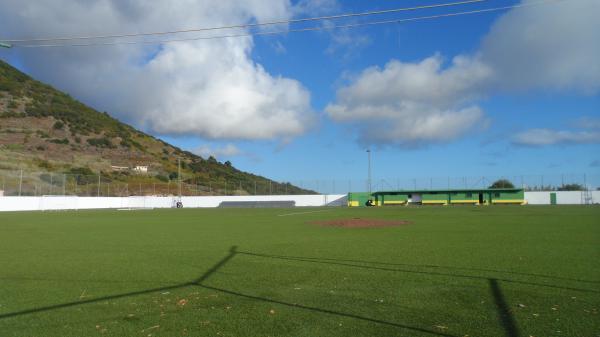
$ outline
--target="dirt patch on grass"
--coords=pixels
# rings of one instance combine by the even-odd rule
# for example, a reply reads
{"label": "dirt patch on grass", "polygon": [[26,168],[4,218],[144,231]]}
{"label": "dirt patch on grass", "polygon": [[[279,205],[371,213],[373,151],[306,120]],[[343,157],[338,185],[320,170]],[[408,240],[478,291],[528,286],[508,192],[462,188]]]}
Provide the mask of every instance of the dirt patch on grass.
{"label": "dirt patch on grass", "polygon": [[356,218],[349,219],[344,219],[324,220],[314,221],[310,223],[313,224],[323,226],[329,226],[349,228],[371,228],[380,227],[399,226],[411,224],[412,222],[404,220],[388,220],[378,219]]}

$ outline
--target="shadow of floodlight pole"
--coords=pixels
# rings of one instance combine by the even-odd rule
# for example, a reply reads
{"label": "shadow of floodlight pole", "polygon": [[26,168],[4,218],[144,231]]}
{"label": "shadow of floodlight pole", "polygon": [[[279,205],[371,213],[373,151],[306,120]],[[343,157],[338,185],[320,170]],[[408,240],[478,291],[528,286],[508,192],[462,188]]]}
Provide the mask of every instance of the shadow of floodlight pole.
{"label": "shadow of floodlight pole", "polygon": [[3,319],[25,315],[55,310],[65,308],[123,298],[157,292],[163,292],[167,290],[173,290],[193,286],[216,291],[235,296],[277,304],[300,309],[335,315],[404,329],[445,337],[457,337],[457,336],[421,328],[370,318],[348,313],[339,312],[331,310],[292,303],[245,294],[201,284],[220,269],[232,259],[238,253],[237,246],[233,246],[229,249],[229,253],[199,277],[192,281],[174,285],[143,290],[101,297],[93,299],[77,301],[18,311],[4,314],[0,314],[0,319]]}
{"label": "shadow of floodlight pole", "polygon": [[54,310],[59,309],[88,304],[134,296],[157,292],[161,292],[197,285],[207,279],[222,267],[231,259],[235,256],[237,247],[233,246],[229,249],[229,254],[223,258],[204,273],[198,278],[192,281],[164,287],[160,287],[125,293],[106,296],[93,299],[64,303],[14,312],[4,314],[0,314],[0,319],[3,319],[18,316]]}
{"label": "shadow of floodlight pole", "polygon": [[489,279],[490,290],[494,299],[497,308],[499,321],[505,331],[505,335],[508,337],[519,337],[521,336],[517,325],[515,320],[505,299],[497,279]]}

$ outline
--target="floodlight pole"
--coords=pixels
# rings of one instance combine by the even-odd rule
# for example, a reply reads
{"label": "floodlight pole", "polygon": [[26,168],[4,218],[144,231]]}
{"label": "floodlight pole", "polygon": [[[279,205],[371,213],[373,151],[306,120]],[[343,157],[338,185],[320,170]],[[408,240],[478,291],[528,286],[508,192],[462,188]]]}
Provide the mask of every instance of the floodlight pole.
{"label": "floodlight pole", "polygon": [[181,172],[180,157],[178,157],[178,172],[179,188],[178,186],[179,192],[179,199],[181,200],[182,193],[181,178]]}
{"label": "floodlight pole", "polygon": [[368,182],[367,180],[368,186],[368,192],[370,193],[372,192],[372,188],[371,171],[371,151],[372,150],[368,149],[366,151],[368,155]]}

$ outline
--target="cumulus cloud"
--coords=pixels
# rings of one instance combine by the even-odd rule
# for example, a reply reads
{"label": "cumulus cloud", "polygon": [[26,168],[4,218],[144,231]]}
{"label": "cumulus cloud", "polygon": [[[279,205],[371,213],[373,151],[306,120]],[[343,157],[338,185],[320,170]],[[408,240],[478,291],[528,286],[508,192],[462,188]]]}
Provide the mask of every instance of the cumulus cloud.
{"label": "cumulus cloud", "polygon": [[[314,118],[310,105],[310,93],[296,80],[271,74],[252,59],[253,38],[243,38],[181,42],[158,46],[130,45],[77,48],[34,49],[15,49],[18,58],[26,69],[35,76],[51,83],[99,109],[109,111],[126,120],[164,134],[190,134],[212,139],[288,139],[301,134],[309,128]],[[112,33],[168,30],[228,25],[242,22],[263,21],[290,17],[295,12],[289,0],[252,0],[240,2],[224,1],[186,1],[174,6],[167,2],[150,2],[139,0],[35,1],[5,0],[0,5],[0,19],[5,37],[29,37],[71,35],[88,35]],[[198,37],[197,33],[177,37]]]}
{"label": "cumulus cloud", "polygon": [[[506,90],[548,89],[555,90],[572,90],[592,94],[600,91],[600,44],[597,33],[600,29],[600,2],[595,0],[580,0],[576,1],[565,1],[539,6],[533,6],[514,9],[499,18],[493,25],[490,31],[484,39],[480,52],[482,60],[496,71],[495,84]],[[537,0],[523,0],[524,4],[533,3]]]}
{"label": "cumulus cloud", "polygon": [[415,63],[405,63],[394,60],[389,62],[384,68],[372,67],[365,70],[349,85],[338,90],[336,103],[327,106],[326,111],[333,120],[341,122],[360,122],[361,140],[366,142],[391,143],[408,146],[422,143],[447,141],[455,138],[472,128],[484,119],[480,108],[470,103],[480,95],[478,84],[490,77],[490,70],[480,62],[462,56],[454,58],[450,67],[443,70],[443,57],[436,55]]}
{"label": "cumulus cloud", "polygon": [[[513,9],[498,19],[484,38],[479,50],[470,55],[459,55],[446,65],[441,56],[435,55],[416,62],[389,61],[383,68],[369,67],[337,91],[336,100],[327,106],[326,111],[334,121],[349,123],[357,128],[360,141],[410,146],[434,142],[443,142],[460,137],[485,120],[484,113],[477,103],[480,99],[497,92],[509,93],[530,90],[568,91],[586,94],[596,94],[600,89],[600,45],[596,36],[600,28],[600,2],[593,0],[580,0]],[[547,142],[579,142],[595,137],[593,133],[561,131],[537,130],[531,134],[545,138]],[[530,138],[525,134],[515,142],[527,143]],[[535,0],[524,0],[525,5]]]}
{"label": "cumulus cloud", "polygon": [[600,143],[600,132],[555,130],[545,129],[532,129],[519,133],[513,137],[513,143],[526,146],[543,146],[561,144],[585,144]]}
{"label": "cumulus cloud", "polygon": [[240,149],[233,144],[229,143],[221,147],[212,147],[209,145],[203,145],[197,148],[194,152],[204,158],[208,158],[208,157],[212,156],[216,158],[227,157],[231,157],[241,155],[244,153]]}

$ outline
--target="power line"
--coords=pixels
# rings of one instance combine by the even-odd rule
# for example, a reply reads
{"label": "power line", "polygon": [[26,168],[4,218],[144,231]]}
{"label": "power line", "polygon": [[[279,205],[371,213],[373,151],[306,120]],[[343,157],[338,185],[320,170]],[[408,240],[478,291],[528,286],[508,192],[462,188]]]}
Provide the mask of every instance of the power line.
{"label": "power line", "polygon": [[208,36],[188,38],[145,41],[96,42],[69,44],[45,44],[13,45],[13,47],[32,48],[72,47],[104,46],[121,45],[132,45],[139,44],[150,45],[171,43],[178,42],[206,40],[257,36],[280,35],[290,33],[308,32],[326,30],[347,29],[352,28],[409,22],[444,18],[492,12],[518,8],[537,6],[545,4],[561,2],[566,0],[542,0],[537,2],[524,4],[505,6],[475,10],[417,17],[367,22],[352,24],[328,26],[321,26],[296,29],[290,29],[251,33],[246,33],[223,35]]}
{"label": "power line", "polygon": [[139,33],[132,33],[108,35],[88,36],[57,37],[25,39],[0,39],[0,41],[11,43],[23,43],[40,42],[84,40],[97,39],[120,38],[165,35],[196,32],[200,32],[220,30],[249,28],[285,24],[292,24],[306,22],[341,19],[345,18],[369,16],[419,10],[464,5],[485,2],[491,0],[464,0],[459,2],[444,3],[392,9],[357,13],[350,13],[335,15],[305,18],[298,19],[280,20],[258,23],[241,24],[225,26],[200,28],[194,29]]}

